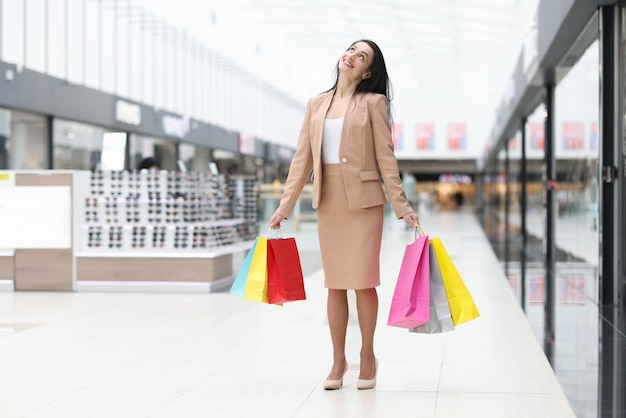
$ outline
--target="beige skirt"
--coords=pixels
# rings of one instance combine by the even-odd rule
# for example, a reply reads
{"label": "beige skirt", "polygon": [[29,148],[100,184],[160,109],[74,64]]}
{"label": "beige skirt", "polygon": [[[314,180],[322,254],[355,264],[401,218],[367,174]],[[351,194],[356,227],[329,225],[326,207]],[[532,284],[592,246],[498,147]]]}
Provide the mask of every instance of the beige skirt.
{"label": "beige skirt", "polygon": [[341,171],[339,164],[324,164],[323,170],[320,200],[317,211],[317,223],[321,255],[325,278],[325,287],[332,289],[365,289],[375,287],[380,284],[380,267],[379,263],[383,225],[383,205],[363,209],[349,210],[348,203]]}

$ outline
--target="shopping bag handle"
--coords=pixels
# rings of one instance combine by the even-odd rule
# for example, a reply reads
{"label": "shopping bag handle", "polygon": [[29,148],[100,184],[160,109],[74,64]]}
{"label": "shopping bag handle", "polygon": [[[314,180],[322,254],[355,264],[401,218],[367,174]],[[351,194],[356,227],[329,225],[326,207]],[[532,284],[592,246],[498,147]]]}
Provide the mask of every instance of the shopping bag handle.
{"label": "shopping bag handle", "polygon": [[266,237],[269,239],[282,239],[284,238],[282,230],[282,228],[278,228],[274,229],[268,227],[267,230]]}
{"label": "shopping bag handle", "polygon": [[426,234],[425,232],[419,223],[418,223],[415,229],[415,240],[416,240],[421,236],[425,236]]}

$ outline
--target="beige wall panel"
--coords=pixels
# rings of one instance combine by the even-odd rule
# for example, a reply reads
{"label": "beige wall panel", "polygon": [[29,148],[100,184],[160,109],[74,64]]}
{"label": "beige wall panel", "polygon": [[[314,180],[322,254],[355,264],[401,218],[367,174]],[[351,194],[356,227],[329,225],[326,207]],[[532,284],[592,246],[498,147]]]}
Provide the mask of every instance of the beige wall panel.
{"label": "beige wall panel", "polygon": [[0,280],[14,280],[14,256],[0,256]]}
{"label": "beige wall panel", "polygon": [[17,173],[15,179],[15,186],[72,186],[72,174],[55,174],[51,172],[51,175]]}
{"label": "beige wall panel", "polygon": [[135,257],[130,258],[92,257],[80,257],[76,258],[77,281],[159,281],[182,282],[211,282],[232,275],[232,254],[211,258],[147,258]]}
{"label": "beige wall panel", "polygon": [[69,291],[73,291],[72,270],[72,249],[15,249],[15,290],[25,290],[46,291],[50,290]]}

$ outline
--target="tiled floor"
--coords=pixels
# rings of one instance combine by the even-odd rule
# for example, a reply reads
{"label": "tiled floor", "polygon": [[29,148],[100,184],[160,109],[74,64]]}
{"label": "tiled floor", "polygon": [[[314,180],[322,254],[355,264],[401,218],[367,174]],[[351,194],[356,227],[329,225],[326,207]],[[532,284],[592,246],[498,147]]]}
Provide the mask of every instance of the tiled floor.
{"label": "tiled floor", "polygon": [[[565,418],[574,416],[551,369],[509,287],[488,242],[473,215],[461,212],[422,216],[422,223],[429,235],[441,237],[481,311],[481,317],[445,335],[420,335],[386,325],[389,304],[405,245],[413,241],[413,233],[394,220],[387,220],[381,257],[382,278],[377,348],[379,364],[378,385],[374,390],[357,391],[359,336],[352,294],[350,300],[352,310],[347,340],[349,368],[342,391],[323,391],[322,384],[331,362],[330,342],[325,315],[325,293],[321,269],[306,275],[307,300],[278,307],[241,300],[227,293],[198,294],[128,293],[0,293],[0,417],[255,417],[358,417],[459,417],[502,418],[525,417]],[[309,222],[295,236],[303,254],[316,251],[315,225]],[[287,221],[285,234],[291,232]]]}

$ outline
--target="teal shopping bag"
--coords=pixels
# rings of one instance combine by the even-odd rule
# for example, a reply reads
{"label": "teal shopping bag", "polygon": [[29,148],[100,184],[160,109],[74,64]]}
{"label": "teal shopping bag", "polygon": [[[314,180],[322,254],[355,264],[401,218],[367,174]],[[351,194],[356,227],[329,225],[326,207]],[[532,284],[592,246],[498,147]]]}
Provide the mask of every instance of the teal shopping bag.
{"label": "teal shopping bag", "polygon": [[258,240],[258,236],[255,240],[235,278],[230,290],[231,294],[244,298],[244,293],[245,291],[247,278],[256,246]]}

